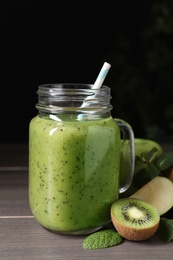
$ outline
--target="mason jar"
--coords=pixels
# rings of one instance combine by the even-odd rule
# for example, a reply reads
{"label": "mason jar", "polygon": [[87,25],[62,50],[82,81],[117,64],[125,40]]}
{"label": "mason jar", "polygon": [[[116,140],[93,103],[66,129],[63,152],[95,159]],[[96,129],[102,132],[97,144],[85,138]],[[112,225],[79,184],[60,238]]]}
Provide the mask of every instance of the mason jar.
{"label": "mason jar", "polygon": [[[99,89],[93,89],[93,85],[87,84],[47,84],[38,87],[38,103],[35,105],[39,113],[31,120],[29,128],[29,201],[32,212],[36,219],[42,226],[51,231],[61,234],[87,234],[96,231],[111,221],[110,216],[110,208],[112,203],[119,198],[119,193],[125,191],[131,183],[134,166],[134,141],[133,130],[129,124],[120,119],[114,119],[111,115],[112,106],[110,103],[111,98],[110,87],[104,85]],[[120,182],[122,145],[121,146],[122,138],[129,143],[129,149],[126,148],[126,156],[130,161],[128,173],[122,186]]]}

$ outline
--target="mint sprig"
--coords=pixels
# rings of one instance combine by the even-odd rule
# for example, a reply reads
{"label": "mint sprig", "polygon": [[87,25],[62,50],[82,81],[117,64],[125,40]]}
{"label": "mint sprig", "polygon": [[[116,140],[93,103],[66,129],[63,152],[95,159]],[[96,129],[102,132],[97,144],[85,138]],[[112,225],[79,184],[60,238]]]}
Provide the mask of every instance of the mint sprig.
{"label": "mint sprig", "polygon": [[157,148],[153,147],[148,153],[141,153],[141,155],[136,157],[135,160],[144,163],[144,168],[140,169],[135,175],[133,179],[133,182],[136,188],[138,189],[154,178],[158,176],[163,176],[165,170],[170,169],[168,168],[173,167],[173,152],[165,152],[159,156],[154,160],[153,161],[153,156],[156,151],[157,153]]}

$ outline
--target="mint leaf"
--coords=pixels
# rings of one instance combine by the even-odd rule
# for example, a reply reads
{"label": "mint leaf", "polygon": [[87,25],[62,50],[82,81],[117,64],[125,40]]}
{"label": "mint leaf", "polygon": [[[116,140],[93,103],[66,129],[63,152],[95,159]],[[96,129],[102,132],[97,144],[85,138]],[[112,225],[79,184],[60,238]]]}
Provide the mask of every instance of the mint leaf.
{"label": "mint leaf", "polygon": [[140,170],[134,175],[133,182],[133,183],[137,189],[139,189],[152,179],[149,177],[151,176],[150,172],[145,168],[144,168]]}
{"label": "mint leaf", "polygon": [[100,249],[109,247],[114,246],[120,244],[123,240],[123,239],[119,234],[119,233],[111,229],[109,229],[107,230],[99,231],[90,235],[85,238],[82,245],[84,249]]}
{"label": "mint leaf", "polygon": [[150,179],[152,179],[160,175],[160,171],[158,169],[155,165],[154,163],[150,162],[148,162],[147,167],[148,170],[150,174]]}
{"label": "mint leaf", "polygon": [[164,153],[157,158],[156,162],[156,166],[157,166],[159,170],[163,171],[167,169],[173,165],[173,152],[166,152]]}
{"label": "mint leaf", "polygon": [[154,153],[158,151],[159,150],[155,147],[153,147],[145,156],[145,160],[149,162],[152,160]]}
{"label": "mint leaf", "polygon": [[158,151],[159,150],[155,147],[153,147],[149,152],[141,153],[139,157],[138,155],[136,156],[135,157],[135,161],[142,161],[143,163],[147,163],[151,161],[152,161],[154,153]]}
{"label": "mint leaf", "polygon": [[160,220],[160,224],[158,229],[157,232],[158,236],[164,241],[166,242],[170,242],[173,241],[173,219],[167,219],[169,218],[162,217]]}
{"label": "mint leaf", "polygon": [[155,163],[148,162],[146,167],[140,170],[134,175],[133,179],[133,183],[137,189],[139,189],[151,180],[156,177],[160,175],[160,172],[154,164]]}

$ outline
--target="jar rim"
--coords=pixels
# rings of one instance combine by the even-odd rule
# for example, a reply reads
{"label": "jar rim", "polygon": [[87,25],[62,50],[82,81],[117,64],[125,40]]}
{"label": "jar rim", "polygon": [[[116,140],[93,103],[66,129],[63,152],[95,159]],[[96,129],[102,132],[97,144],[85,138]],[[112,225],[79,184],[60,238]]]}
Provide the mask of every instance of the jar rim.
{"label": "jar rim", "polygon": [[70,88],[81,89],[88,89],[97,90],[110,89],[110,87],[105,85],[102,85],[101,88],[97,89],[98,88],[93,88],[94,84],[84,83],[49,83],[47,84],[40,84],[38,87],[38,89],[57,89],[55,88],[59,89],[63,88],[68,89],[68,88],[72,89]]}
{"label": "jar rim", "polygon": [[37,94],[41,94],[56,95],[56,94],[60,95],[65,92],[72,93],[74,93],[74,91],[83,95],[88,95],[90,96],[98,94],[101,95],[110,95],[110,87],[103,85],[98,89],[93,88],[94,85],[92,84],[78,83],[54,83],[52,84],[43,84],[38,86]]}
{"label": "jar rim", "polygon": [[39,85],[37,92],[39,98],[38,99],[39,102],[36,107],[40,110],[59,111],[82,111],[88,113],[98,113],[98,111],[109,111],[113,108],[110,104],[111,95],[110,94],[110,87],[103,85],[98,89],[93,89],[93,84],[75,83],[54,83],[52,84],[47,84]]}

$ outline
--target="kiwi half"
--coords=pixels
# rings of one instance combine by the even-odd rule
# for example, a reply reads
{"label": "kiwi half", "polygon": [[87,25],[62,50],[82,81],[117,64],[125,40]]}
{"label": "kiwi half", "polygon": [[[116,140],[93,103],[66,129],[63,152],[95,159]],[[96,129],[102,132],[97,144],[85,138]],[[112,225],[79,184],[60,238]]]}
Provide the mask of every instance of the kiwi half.
{"label": "kiwi half", "polygon": [[158,210],[153,206],[148,203],[145,202],[138,199],[132,198],[124,198],[122,199],[118,199],[120,200],[114,202],[111,207],[111,217],[113,224],[120,235],[128,240],[138,241],[143,240],[144,240],[150,237],[155,233],[158,228],[160,220],[160,216]]}

